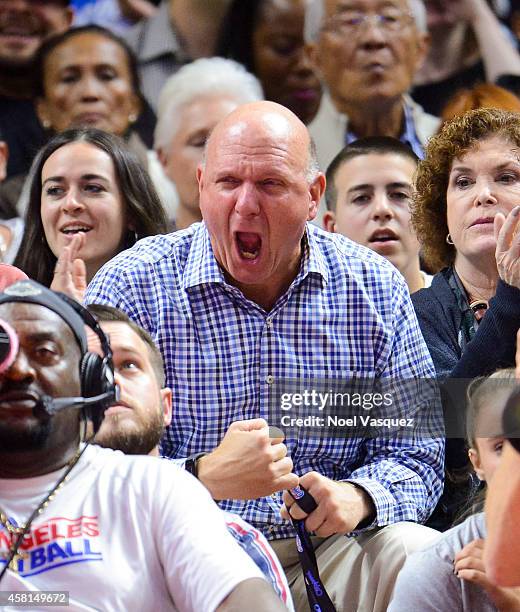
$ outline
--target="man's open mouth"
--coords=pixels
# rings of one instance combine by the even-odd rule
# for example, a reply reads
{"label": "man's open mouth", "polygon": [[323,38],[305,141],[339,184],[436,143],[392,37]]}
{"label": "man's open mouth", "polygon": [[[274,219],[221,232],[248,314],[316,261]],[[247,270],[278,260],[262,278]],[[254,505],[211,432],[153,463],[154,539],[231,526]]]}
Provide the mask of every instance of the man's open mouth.
{"label": "man's open mouth", "polygon": [[398,237],[396,233],[389,229],[381,229],[377,230],[370,236],[369,241],[370,244],[375,243],[379,243],[390,242],[398,240]]}
{"label": "man's open mouth", "polygon": [[261,249],[262,243],[261,237],[257,234],[252,232],[236,232],[236,241],[239,253],[242,258],[250,260],[256,259],[259,255]]}

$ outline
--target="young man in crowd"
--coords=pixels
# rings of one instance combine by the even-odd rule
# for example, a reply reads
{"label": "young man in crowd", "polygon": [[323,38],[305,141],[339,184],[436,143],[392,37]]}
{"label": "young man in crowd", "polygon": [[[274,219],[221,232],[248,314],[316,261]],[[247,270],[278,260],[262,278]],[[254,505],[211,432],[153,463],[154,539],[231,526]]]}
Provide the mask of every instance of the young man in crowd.
{"label": "young man in crowd", "polygon": [[[57,294],[32,281],[20,281],[0,295],[0,319],[7,324],[12,349],[0,372],[0,588],[4,591],[27,591],[24,601],[38,604],[35,591],[58,591],[66,594],[57,603],[67,602],[73,609],[206,610],[283,610],[283,606],[250,558],[243,552],[229,534],[221,513],[202,486],[167,462],[149,457],[131,457],[79,441],[83,410],[89,410],[93,424],[100,418],[99,401],[109,405],[119,402],[107,338],[85,311],[62,300]],[[85,324],[95,331],[103,347],[104,357],[88,352]]]}
{"label": "young man in crowd", "polygon": [[431,277],[420,270],[420,245],[411,225],[410,207],[413,191],[413,177],[417,167],[418,158],[408,146],[391,137],[368,137],[349,144],[336,156],[327,169],[326,205],[328,209],[323,218],[324,227],[329,231],[340,233],[387,258],[403,275],[411,293],[430,284]]}

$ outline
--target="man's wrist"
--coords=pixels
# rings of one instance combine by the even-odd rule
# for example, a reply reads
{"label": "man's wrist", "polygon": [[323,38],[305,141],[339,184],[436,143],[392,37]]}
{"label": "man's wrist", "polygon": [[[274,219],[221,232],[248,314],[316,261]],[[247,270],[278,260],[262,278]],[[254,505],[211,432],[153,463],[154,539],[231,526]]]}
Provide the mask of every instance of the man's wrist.
{"label": "man's wrist", "polygon": [[371,496],[369,494],[363,487],[353,482],[344,483],[353,486],[360,497],[361,507],[361,517],[355,529],[362,529],[370,525],[376,519],[377,513],[376,508]]}
{"label": "man's wrist", "polygon": [[215,463],[212,460],[212,453],[206,453],[198,459],[197,468],[198,475],[197,476],[199,480],[206,488],[210,493],[213,499],[216,500],[222,499],[222,497],[218,497],[218,484],[213,477],[214,472],[213,468]]}
{"label": "man's wrist", "polygon": [[185,465],[185,469],[190,473],[197,478],[199,478],[199,463],[202,458],[208,454],[207,452],[199,452],[193,454],[186,458]]}

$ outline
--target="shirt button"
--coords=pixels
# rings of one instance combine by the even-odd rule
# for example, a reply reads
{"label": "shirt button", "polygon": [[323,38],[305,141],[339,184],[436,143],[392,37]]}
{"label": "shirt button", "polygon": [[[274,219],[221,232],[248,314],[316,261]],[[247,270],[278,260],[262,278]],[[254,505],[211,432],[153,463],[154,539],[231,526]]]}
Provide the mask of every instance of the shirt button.
{"label": "shirt button", "polygon": [[268,328],[272,328],[272,319],[267,317],[266,322]]}
{"label": "shirt button", "polygon": [[270,375],[267,375],[265,379],[265,382],[270,385],[273,384],[274,380],[274,376]]}

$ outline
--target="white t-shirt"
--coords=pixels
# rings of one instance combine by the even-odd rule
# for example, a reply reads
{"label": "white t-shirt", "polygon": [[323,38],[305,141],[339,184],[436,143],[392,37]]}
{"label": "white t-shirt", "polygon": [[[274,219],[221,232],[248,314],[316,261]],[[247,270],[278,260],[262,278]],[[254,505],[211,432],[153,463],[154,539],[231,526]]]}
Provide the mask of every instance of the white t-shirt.
{"label": "white t-shirt", "polygon": [[[20,575],[8,571],[0,583],[0,590],[33,590],[70,591],[71,609],[112,611],[131,610],[172,610],[202,612],[214,610],[241,581],[263,575],[246,553],[241,550],[227,530],[223,515],[206,490],[195,478],[165,461],[152,457],[126,456],[117,451],[93,446],[87,448],[66,484],[35,522],[21,549],[29,555],[19,565]],[[64,470],[38,477],[23,479],[0,479],[0,508],[18,523],[23,523],[56,483]],[[7,531],[0,526],[0,555],[7,552],[9,541]]]}

